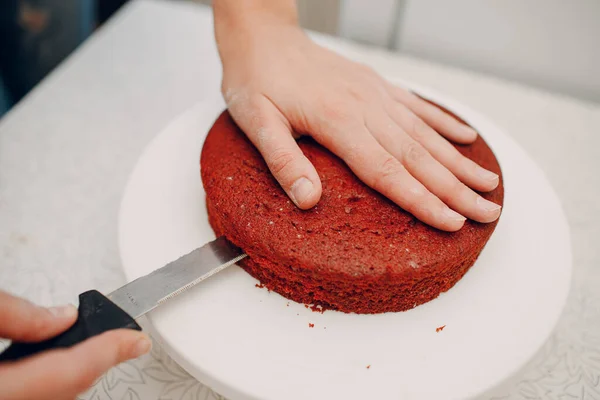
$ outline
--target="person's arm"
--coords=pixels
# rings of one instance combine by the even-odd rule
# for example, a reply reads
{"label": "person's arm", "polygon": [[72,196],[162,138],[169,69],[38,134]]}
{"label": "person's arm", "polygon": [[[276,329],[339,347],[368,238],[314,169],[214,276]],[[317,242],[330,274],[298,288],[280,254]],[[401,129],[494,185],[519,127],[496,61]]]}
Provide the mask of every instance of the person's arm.
{"label": "person's arm", "polygon": [[298,26],[295,4],[293,0],[214,0],[215,35],[223,67],[222,92],[232,117],[261,153],[274,176],[294,203],[302,209],[311,208],[320,200],[322,187],[317,171],[295,143],[294,135],[309,135],[341,158],[363,182],[375,189],[424,222],[440,229],[454,231],[462,227],[466,217],[482,222],[492,222],[500,215],[500,206],[485,200],[474,191],[490,191],[498,185],[499,177],[462,156],[449,142],[470,143],[477,138],[476,132],[410,92],[392,85],[366,66],[350,61],[313,43]]}
{"label": "person's arm", "polygon": [[[0,397],[4,400],[39,400],[72,399],[87,389],[96,379],[110,368],[126,360],[140,356],[150,351],[151,343],[146,334],[128,329],[122,329],[103,333],[68,349],[52,350],[15,362],[0,362]],[[23,342],[37,342],[53,337],[69,328],[77,319],[77,309],[72,306],[43,308],[4,292],[0,291],[0,337]]]}

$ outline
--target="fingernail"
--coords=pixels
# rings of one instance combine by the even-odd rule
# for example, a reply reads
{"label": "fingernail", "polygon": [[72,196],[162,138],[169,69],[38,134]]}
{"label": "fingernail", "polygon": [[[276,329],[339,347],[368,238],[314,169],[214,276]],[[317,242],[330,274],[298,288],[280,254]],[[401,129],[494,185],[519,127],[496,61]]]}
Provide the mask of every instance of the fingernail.
{"label": "fingernail", "polygon": [[476,202],[478,207],[482,210],[488,212],[492,212],[497,211],[501,209],[501,206],[495,203],[489,201],[481,197],[477,197],[477,198]]}
{"label": "fingernail", "polygon": [[136,358],[141,356],[149,352],[152,346],[152,344],[149,338],[147,337],[143,337],[138,340],[134,346],[132,354],[132,357]]}
{"label": "fingernail", "polygon": [[462,130],[464,135],[476,138],[478,134],[474,129],[466,125],[462,125]]}
{"label": "fingernail", "polygon": [[450,219],[457,221],[463,222],[467,219],[465,217],[458,213],[448,207],[445,207],[443,211],[444,215]]}
{"label": "fingernail", "polygon": [[493,181],[499,179],[498,175],[490,171],[479,166],[477,166],[476,170],[476,174],[481,178],[488,181]]}
{"label": "fingernail", "polygon": [[313,183],[305,177],[301,177],[293,183],[290,190],[291,194],[291,198],[294,203],[298,206],[302,203],[308,200],[314,189]]}
{"label": "fingernail", "polygon": [[72,305],[66,305],[62,306],[57,306],[48,308],[48,310],[54,317],[59,318],[71,318],[77,315],[77,309]]}

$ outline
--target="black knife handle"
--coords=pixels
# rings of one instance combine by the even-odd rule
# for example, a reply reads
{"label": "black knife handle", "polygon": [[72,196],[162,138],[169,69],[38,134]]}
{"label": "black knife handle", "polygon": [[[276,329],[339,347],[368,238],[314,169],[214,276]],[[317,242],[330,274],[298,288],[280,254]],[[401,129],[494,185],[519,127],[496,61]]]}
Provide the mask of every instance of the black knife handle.
{"label": "black knife handle", "polygon": [[0,353],[0,361],[15,361],[47,350],[70,347],[92,337],[113,329],[126,328],[141,331],[141,328],[134,319],[106,297],[96,290],[90,290],[79,295],[79,302],[78,317],[75,323],[66,331],[54,337],[41,342],[31,343],[13,342],[4,352]]}

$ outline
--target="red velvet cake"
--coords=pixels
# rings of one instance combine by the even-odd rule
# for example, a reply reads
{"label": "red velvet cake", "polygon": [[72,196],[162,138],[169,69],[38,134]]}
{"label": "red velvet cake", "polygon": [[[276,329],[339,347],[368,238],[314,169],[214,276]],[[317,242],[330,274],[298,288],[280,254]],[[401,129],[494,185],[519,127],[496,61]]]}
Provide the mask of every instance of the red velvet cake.
{"label": "red velvet cake", "polygon": [[[427,226],[361,182],[342,161],[310,138],[301,138],[298,143],[321,177],[323,190],[321,201],[312,209],[303,212],[291,202],[271,174],[260,154],[225,111],[217,120],[207,136],[201,155],[201,174],[206,194],[209,221],[217,236],[224,235],[250,255],[239,264],[269,289],[295,301],[328,309],[357,313],[375,313],[404,311],[429,301],[451,288],[472,266],[494,230],[497,223],[483,224],[468,220],[460,231],[450,234]],[[481,137],[469,146],[455,145],[460,152],[485,168],[501,175],[497,159]],[[482,196],[498,204],[503,204],[503,187],[501,178],[498,188]]]}

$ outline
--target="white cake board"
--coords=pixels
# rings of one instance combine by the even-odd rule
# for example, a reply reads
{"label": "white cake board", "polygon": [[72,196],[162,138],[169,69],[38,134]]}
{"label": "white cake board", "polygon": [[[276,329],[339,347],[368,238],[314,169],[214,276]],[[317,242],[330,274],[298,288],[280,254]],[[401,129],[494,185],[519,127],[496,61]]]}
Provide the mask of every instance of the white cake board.
{"label": "white cake board", "polygon": [[[275,293],[255,287],[256,281],[236,265],[231,267],[157,309],[150,316],[153,333],[173,358],[195,377],[230,399],[300,400],[315,399],[453,399],[475,396],[504,380],[534,355],[551,333],[565,303],[571,277],[571,252],[567,222],[556,195],[542,172],[517,144],[487,119],[465,106],[425,88],[419,88],[418,92],[461,116],[480,132],[498,157],[504,174],[505,198],[503,214],[494,234],[474,266],[456,286],[433,301],[406,312],[375,315],[359,315],[334,312],[316,313]],[[206,133],[224,106],[223,101],[216,96],[213,101],[196,105],[175,119],[144,151],[130,179],[122,202],[119,225],[120,250],[125,273],[129,281],[141,276],[215,238],[208,223],[199,169],[199,156]],[[443,331],[435,332],[441,325],[447,325]]]}

